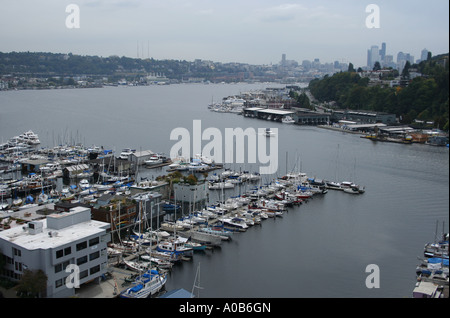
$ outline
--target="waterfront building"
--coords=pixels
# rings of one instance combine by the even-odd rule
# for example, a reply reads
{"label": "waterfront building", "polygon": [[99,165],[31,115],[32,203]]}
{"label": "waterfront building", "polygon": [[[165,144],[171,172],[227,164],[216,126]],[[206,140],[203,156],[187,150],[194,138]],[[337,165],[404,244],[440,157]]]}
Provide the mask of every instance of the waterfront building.
{"label": "waterfront building", "polygon": [[197,184],[181,183],[174,184],[174,195],[175,203],[181,206],[183,215],[185,214],[199,210],[205,207],[208,201],[208,183],[200,181]]}
{"label": "waterfront building", "polygon": [[161,222],[164,219],[165,213],[160,206],[161,204],[162,195],[158,193],[152,192],[147,192],[143,193],[139,193],[131,197],[136,202],[138,211],[142,208],[142,219],[147,221],[147,225],[151,226],[154,229],[158,229]]}
{"label": "waterfront building", "polygon": [[78,165],[73,165],[65,167],[63,170],[63,177],[72,179],[77,177],[81,174],[85,172],[90,170],[90,166],[87,164],[76,164]]}
{"label": "waterfront building", "polygon": [[50,161],[46,159],[34,159],[30,158],[22,161],[21,162],[22,169],[21,167],[22,172],[31,172],[38,173],[40,172],[40,168],[43,167],[49,163],[50,163]]}
{"label": "waterfront building", "polygon": [[325,125],[329,123],[330,121],[330,113],[322,113],[304,109],[300,110],[297,110],[293,116],[295,123],[303,125]]}
{"label": "waterfront building", "polygon": [[[85,283],[93,281],[98,282],[107,270],[107,244],[110,240],[110,235],[107,231],[109,224],[91,219],[91,209],[83,207],[74,207],[69,212],[49,214],[45,219],[32,221],[22,227],[18,226],[0,232],[0,249],[5,261],[5,265],[1,275],[14,281],[19,281],[22,277],[25,270],[35,271],[42,270],[47,277],[47,284],[44,297],[53,298],[70,297],[75,295],[76,289],[65,281],[77,272],[80,286]],[[76,267],[79,271],[72,270],[72,267]],[[75,279],[72,283],[76,286]]]}
{"label": "waterfront building", "polygon": [[136,165],[144,165],[146,161],[150,159],[152,155],[156,154],[150,150],[145,150],[143,151],[137,151],[133,153],[129,156],[129,160],[135,164]]}
{"label": "waterfront building", "polygon": [[111,230],[114,230],[125,225],[129,224],[133,224],[137,216],[137,208],[136,203],[124,196],[108,194],[104,194],[97,199],[97,203],[93,206],[92,211],[92,219],[110,224]]}
{"label": "waterfront building", "polygon": [[396,124],[397,120],[395,114],[391,114],[382,112],[373,112],[361,110],[337,110],[332,113],[331,119],[333,122],[337,122],[341,120],[345,120],[352,121],[359,124],[367,124],[382,123],[388,125]]}

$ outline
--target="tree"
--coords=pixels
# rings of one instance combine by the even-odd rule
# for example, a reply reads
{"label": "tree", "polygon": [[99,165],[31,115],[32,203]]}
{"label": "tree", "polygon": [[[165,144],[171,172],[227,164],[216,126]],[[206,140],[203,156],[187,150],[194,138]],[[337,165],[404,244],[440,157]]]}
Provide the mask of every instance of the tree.
{"label": "tree", "polygon": [[185,182],[189,183],[191,185],[196,185],[198,181],[197,177],[192,174],[190,175],[185,178]]}
{"label": "tree", "polygon": [[305,108],[309,108],[311,107],[309,98],[308,97],[305,93],[303,93],[297,97],[297,102],[299,106],[300,107]]}
{"label": "tree", "polygon": [[402,78],[407,79],[409,79],[409,70],[410,66],[411,66],[409,61],[408,60],[405,64],[405,66],[402,72]]}
{"label": "tree", "polygon": [[348,72],[355,72],[354,65],[351,63],[349,63]]}
{"label": "tree", "polygon": [[19,283],[16,287],[17,293],[20,297],[25,298],[37,298],[45,296],[47,285],[47,277],[45,273],[41,270],[32,271],[30,270],[24,270],[22,277]]}
{"label": "tree", "polygon": [[382,69],[381,68],[380,62],[376,61],[373,68],[373,71],[377,71]]}

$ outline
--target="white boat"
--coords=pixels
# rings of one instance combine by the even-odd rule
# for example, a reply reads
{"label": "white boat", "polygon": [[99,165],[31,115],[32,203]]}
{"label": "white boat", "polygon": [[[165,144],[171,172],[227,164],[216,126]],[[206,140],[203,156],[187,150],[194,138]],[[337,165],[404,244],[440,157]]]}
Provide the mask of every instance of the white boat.
{"label": "white boat", "polygon": [[347,187],[342,190],[346,193],[355,194],[360,194],[359,190],[357,188],[353,187]]}
{"label": "white boat", "polygon": [[227,210],[218,206],[214,206],[216,205],[212,206],[208,206],[207,208],[207,211],[214,213],[217,215],[224,215],[227,211]]}
{"label": "white boat", "polygon": [[174,232],[175,231],[182,231],[184,229],[183,226],[177,224],[172,222],[166,222],[161,224],[161,229],[164,231]]}
{"label": "white boat", "polygon": [[185,247],[185,245],[184,245],[186,241],[179,238],[177,238],[177,239],[165,241],[158,244],[156,250],[160,252],[166,252],[173,253],[177,255],[181,254],[184,255],[190,255],[192,252],[192,248]]}
{"label": "white boat", "polygon": [[236,217],[232,217],[228,218],[220,218],[218,219],[226,225],[231,227],[240,229],[244,229],[244,230],[248,228],[248,226],[244,220],[244,219]]}
{"label": "white boat", "polygon": [[98,191],[105,191],[109,190],[112,186],[111,185],[103,184],[93,184],[92,187],[94,188]]}
{"label": "white boat", "polygon": [[149,233],[148,234],[159,239],[164,239],[169,237],[170,235],[169,233],[165,231],[158,230],[156,231],[149,231]]}
{"label": "white boat", "polygon": [[180,232],[180,236],[182,236],[186,239],[190,239],[199,242],[214,246],[220,246],[223,239],[224,240],[228,240],[228,237],[204,232],[202,231],[189,230],[189,231],[181,233]]}
{"label": "white boat", "polygon": [[200,228],[199,231],[215,235],[228,237],[228,238],[232,237],[233,233],[232,231],[228,231],[223,229],[223,227],[214,227],[216,228],[210,227],[206,227],[204,228]]}
{"label": "white boat", "polygon": [[149,262],[150,262],[154,265],[158,266],[159,268],[166,269],[171,269],[173,265],[173,263],[167,260],[166,260],[159,258],[153,257],[150,255],[142,255],[141,258],[146,261]]}
{"label": "white boat", "polygon": [[164,286],[167,280],[167,274],[161,274],[155,270],[148,270],[147,272],[139,276],[134,283],[134,286],[127,289],[120,294],[120,298],[146,298],[159,292]]}
{"label": "white boat", "polygon": [[261,179],[261,177],[259,173],[252,173],[248,175],[247,178],[250,181],[257,181]]}
{"label": "white boat", "polygon": [[235,187],[235,184],[231,182],[225,181],[227,182],[220,182],[210,183],[208,187],[211,190],[230,189],[231,189]]}
{"label": "white boat", "polygon": [[40,144],[40,141],[37,134],[34,133],[30,130],[18,136],[17,138],[21,141],[27,144],[31,145],[35,145]]}
{"label": "white boat", "polygon": [[344,181],[340,183],[341,187],[344,191],[344,192],[356,194],[360,194],[365,192],[365,191],[364,187],[360,187],[360,186],[352,182],[346,181]]}
{"label": "white boat", "polygon": [[295,123],[295,120],[291,118],[293,117],[288,116],[286,116],[282,118],[282,123],[285,123],[290,124]]}
{"label": "white boat", "polygon": [[326,184],[326,188],[334,190],[343,190],[343,189],[340,183],[338,182],[327,181]]}
{"label": "white boat", "polygon": [[86,179],[82,179],[79,184],[80,188],[83,190],[85,190],[91,188],[91,186],[88,180]]}
{"label": "white boat", "polygon": [[196,223],[191,220],[177,220],[176,223],[177,226],[181,226],[183,229],[192,229]]}
{"label": "white boat", "polygon": [[147,271],[150,267],[150,262],[135,261],[129,260],[124,260],[125,265],[131,270],[140,272]]}
{"label": "white boat", "polygon": [[198,161],[194,161],[196,160],[194,159],[195,160],[187,165],[188,170],[193,171],[204,171],[208,169],[209,169],[209,167],[208,165]]}
{"label": "white boat", "polygon": [[155,154],[148,158],[150,159],[145,161],[146,166],[151,166],[158,165],[163,163],[163,160],[161,156],[156,154]]}
{"label": "white boat", "polygon": [[125,160],[129,160],[131,155],[136,151],[129,148],[124,148],[126,149],[123,149],[119,157],[119,159]]}

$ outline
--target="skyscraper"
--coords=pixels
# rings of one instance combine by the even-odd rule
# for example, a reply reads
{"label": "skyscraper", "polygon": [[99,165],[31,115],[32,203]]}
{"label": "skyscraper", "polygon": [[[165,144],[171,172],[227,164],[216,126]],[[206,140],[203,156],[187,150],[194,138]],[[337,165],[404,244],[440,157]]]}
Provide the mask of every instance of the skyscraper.
{"label": "skyscraper", "polygon": [[379,55],[380,50],[379,50],[378,46],[372,46],[370,50],[371,65],[367,65],[372,68],[376,62],[381,62],[380,53]]}
{"label": "skyscraper", "polygon": [[372,47],[368,50],[367,59],[367,65],[369,68],[373,68],[376,62],[379,62],[381,66],[385,66],[386,48],[386,44],[384,41],[381,46],[381,50],[377,45],[371,46]]}
{"label": "skyscraper", "polygon": [[425,47],[421,52],[421,61],[423,61],[427,60],[428,56],[428,52],[429,52]]}
{"label": "skyscraper", "polygon": [[384,62],[386,54],[386,44],[384,41],[382,44],[382,47],[380,51],[379,50],[380,60],[381,58],[380,62]]}

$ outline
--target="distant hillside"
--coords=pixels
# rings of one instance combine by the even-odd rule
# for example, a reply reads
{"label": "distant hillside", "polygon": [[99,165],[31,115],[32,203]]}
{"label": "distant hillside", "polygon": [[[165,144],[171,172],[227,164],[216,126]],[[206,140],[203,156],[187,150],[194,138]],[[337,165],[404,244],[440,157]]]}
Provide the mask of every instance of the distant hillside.
{"label": "distant hillside", "polygon": [[5,75],[40,77],[47,77],[58,76],[69,77],[85,75],[91,78],[105,76],[112,80],[123,78],[134,81],[137,77],[152,74],[175,80],[182,80],[186,78],[215,81],[241,81],[260,76],[262,80],[267,80],[274,76],[267,77],[266,68],[256,65],[250,65],[243,63],[226,63],[198,60],[192,62],[183,60],[167,60],[143,59],[113,56],[108,57],[88,56],[70,54],[34,52],[16,52],[4,53],[0,52],[0,76]]}
{"label": "distant hillside", "polygon": [[183,74],[187,72],[189,67],[189,62],[169,60],[159,61],[152,59],[135,59],[124,57],[112,56],[108,57],[88,56],[84,56],[68,54],[22,52],[0,53],[0,75],[9,74],[32,74],[36,75],[43,74],[47,75],[50,74],[71,76],[78,75],[110,75],[124,73],[149,73],[153,72],[164,73],[168,76],[174,77],[178,74]]}
{"label": "distant hillside", "polygon": [[[432,58],[419,64],[408,65],[402,73],[403,82],[408,85],[395,87],[369,86],[369,79],[361,76],[355,72],[345,72],[337,73],[330,77],[326,76],[322,79],[313,80],[309,83],[309,88],[314,97],[322,102],[328,102],[335,101],[339,108],[368,110],[382,112],[394,113],[400,118],[402,123],[409,124],[416,119],[427,121],[434,121],[436,127],[449,131],[449,61],[447,53]],[[410,80],[409,70],[415,70],[423,75]]]}

